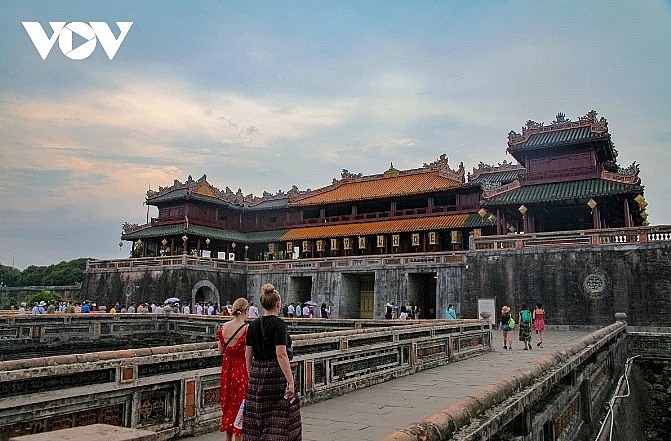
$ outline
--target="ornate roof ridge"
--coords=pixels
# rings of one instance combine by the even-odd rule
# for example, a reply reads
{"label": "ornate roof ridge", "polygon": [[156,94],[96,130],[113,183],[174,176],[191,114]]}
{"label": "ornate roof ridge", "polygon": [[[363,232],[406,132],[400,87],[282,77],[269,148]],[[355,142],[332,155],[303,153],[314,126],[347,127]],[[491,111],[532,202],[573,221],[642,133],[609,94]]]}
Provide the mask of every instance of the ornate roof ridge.
{"label": "ornate roof ridge", "polygon": [[478,177],[483,174],[503,172],[514,171],[521,171],[525,170],[524,166],[518,163],[508,162],[505,160],[497,165],[491,165],[481,162],[478,164],[478,168],[473,167],[473,173],[468,173],[468,181],[470,182]]}
{"label": "ornate roof ridge", "polygon": [[539,123],[532,120],[528,120],[525,126],[522,127],[522,133],[520,134],[512,130],[508,133],[508,144],[509,148],[526,142],[531,135],[538,133],[564,130],[581,127],[589,127],[592,133],[600,134],[604,134],[608,132],[608,125],[605,117],[597,118],[597,112],[592,110],[585,115],[578,118],[578,121],[572,121],[565,117],[565,113],[559,112],[554,120],[551,124],[546,126],[544,122]]}
{"label": "ornate roof ridge", "polygon": [[272,193],[264,191],[262,196],[256,196],[251,193],[245,195],[240,188],[235,193],[228,187],[222,190],[210,184],[205,174],[195,182],[190,174],[184,183],[176,179],[172,186],[164,187],[160,186],[157,191],[149,189],[146,195],[148,201],[178,190],[186,190],[188,194],[198,194],[212,197],[219,200],[235,205],[242,206],[254,206],[264,202],[287,198],[290,199],[296,195],[310,191],[310,189],[303,191],[299,190],[295,185],[287,191],[280,190],[276,193]]}
{"label": "ornate roof ridge", "polygon": [[331,191],[345,184],[364,182],[403,176],[407,176],[425,173],[438,172],[438,176],[463,183],[465,182],[465,169],[462,161],[457,170],[453,170],[449,165],[449,161],[446,154],[442,154],[437,160],[430,163],[424,163],[422,167],[404,170],[399,170],[394,167],[392,161],[388,170],[382,173],[367,175],[360,173],[352,173],[346,169],[342,169],[341,175],[340,179],[334,178],[331,184],[314,190],[308,190],[290,199],[290,203],[296,201]]}

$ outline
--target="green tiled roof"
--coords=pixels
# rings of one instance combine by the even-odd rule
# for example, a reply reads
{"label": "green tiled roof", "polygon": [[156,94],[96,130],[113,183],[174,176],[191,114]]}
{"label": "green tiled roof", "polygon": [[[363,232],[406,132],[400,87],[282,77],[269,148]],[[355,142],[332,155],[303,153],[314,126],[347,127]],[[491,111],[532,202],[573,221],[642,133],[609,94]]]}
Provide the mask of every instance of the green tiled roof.
{"label": "green tiled roof", "polygon": [[631,193],[638,193],[642,191],[641,185],[629,185],[602,179],[591,179],[585,180],[554,183],[526,186],[504,193],[488,199],[482,199],[481,206],[504,205],[545,202],[576,199]]}
{"label": "green tiled roof", "polygon": [[281,230],[266,231],[260,232],[256,232],[246,233],[247,242],[252,243],[262,243],[279,241],[281,236],[290,230],[286,229],[283,229]]}
{"label": "green tiled roof", "polygon": [[523,143],[511,146],[507,149],[512,152],[516,151],[541,148],[560,145],[580,143],[598,139],[609,139],[608,133],[601,134],[592,132],[590,127],[577,127],[563,130],[555,130],[544,132],[531,134],[527,140]]}
{"label": "green tiled roof", "polygon": [[468,217],[464,224],[464,227],[469,228],[477,228],[490,227],[494,224],[485,218],[484,219],[477,213],[471,213]]}
{"label": "green tiled roof", "polygon": [[123,240],[133,240],[187,234],[221,240],[234,241],[242,243],[265,243],[279,240],[280,237],[288,231],[287,229],[259,232],[245,233],[233,230],[228,230],[198,225],[193,224],[189,225],[189,229],[185,232],[183,223],[150,227],[130,233],[121,235]]}
{"label": "green tiled roof", "polygon": [[163,236],[169,236],[184,233],[184,223],[178,223],[180,224],[164,225],[153,227],[150,226],[127,234],[122,234],[121,238],[124,240],[130,240],[143,239],[152,237]]}
{"label": "green tiled roof", "polygon": [[516,170],[510,170],[499,172],[487,173],[483,173],[478,176],[472,180],[468,183],[486,184],[493,185],[499,185],[511,182],[516,179],[517,179],[520,174],[524,173],[525,169],[520,169]]}

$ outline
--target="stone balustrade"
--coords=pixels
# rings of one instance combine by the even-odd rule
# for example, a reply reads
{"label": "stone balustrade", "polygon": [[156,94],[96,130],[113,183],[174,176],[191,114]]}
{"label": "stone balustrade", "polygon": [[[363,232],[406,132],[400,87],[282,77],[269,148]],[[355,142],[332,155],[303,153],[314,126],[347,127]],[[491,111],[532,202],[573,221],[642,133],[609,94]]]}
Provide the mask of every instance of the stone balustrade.
{"label": "stone balustrade", "polygon": [[589,439],[589,434],[598,431],[600,418],[604,415],[604,406],[622,371],[627,350],[625,322],[619,322],[596,331],[561,351],[547,356],[535,365],[522,368],[481,389],[473,395],[458,401],[437,413],[401,429],[396,430],[385,437],[382,441],[432,441],[457,439],[463,441],[487,439],[520,439],[566,440]]}
{"label": "stone balustrade", "polygon": [[[0,361],[0,441],[13,437],[96,423],[150,430],[161,434],[163,439],[177,435],[187,435],[215,430],[220,416],[219,399],[219,380],[221,359],[213,341],[167,346],[153,346],[111,351],[90,352]],[[302,402],[307,404],[400,376],[491,351],[492,337],[488,322],[477,320],[440,321],[332,320],[297,319],[290,321],[295,350],[292,366]],[[176,315],[147,317],[138,314],[128,317],[91,314],[68,317],[4,317],[0,329],[19,329],[10,337],[20,339],[24,328],[32,339],[57,334],[58,326],[64,326],[63,335],[70,333],[67,340],[92,334],[89,347],[114,333],[120,339],[133,339],[138,333],[157,330],[166,333],[191,333],[202,338],[204,333],[211,337],[221,318]],[[345,329],[313,333],[299,333],[331,324]]]}

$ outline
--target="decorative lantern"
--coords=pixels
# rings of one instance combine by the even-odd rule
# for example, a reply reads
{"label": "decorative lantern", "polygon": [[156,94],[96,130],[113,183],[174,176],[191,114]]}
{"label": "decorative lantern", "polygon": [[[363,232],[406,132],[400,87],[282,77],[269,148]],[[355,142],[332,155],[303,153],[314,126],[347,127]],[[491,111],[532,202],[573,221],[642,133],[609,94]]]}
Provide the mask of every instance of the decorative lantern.
{"label": "decorative lantern", "polygon": [[211,242],[209,238],[206,238],[205,242],[207,246],[209,246]]}
{"label": "decorative lantern", "polygon": [[479,216],[484,219],[486,216],[488,212],[483,208],[481,208],[478,212]]}
{"label": "decorative lantern", "polygon": [[359,236],[358,239],[358,248],[361,249],[365,249],[366,247],[366,237],[364,236]]}
{"label": "decorative lantern", "polygon": [[339,240],[336,238],[331,238],[330,242],[330,246],[331,250],[337,251],[339,248]]}
{"label": "decorative lantern", "polygon": [[400,246],[400,235],[396,234],[392,235],[392,244],[395,248],[396,247]]}
{"label": "decorative lantern", "polygon": [[411,235],[412,241],[412,245],[415,246],[419,246],[420,244],[420,240],[419,233],[414,233]]}
{"label": "decorative lantern", "polygon": [[293,243],[291,242],[287,242],[286,245],[286,252],[289,253],[293,252]]}
{"label": "decorative lantern", "polygon": [[523,215],[528,211],[527,207],[525,205],[521,205],[518,209],[519,212]]}
{"label": "decorative lantern", "polygon": [[436,240],[436,232],[432,232],[434,231],[428,233],[429,243],[431,245],[436,245],[437,241]]}
{"label": "decorative lantern", "polygon": [[161,244],[165,247],[166,247],[168,243],[167,239],[164,238],[161,242]]}

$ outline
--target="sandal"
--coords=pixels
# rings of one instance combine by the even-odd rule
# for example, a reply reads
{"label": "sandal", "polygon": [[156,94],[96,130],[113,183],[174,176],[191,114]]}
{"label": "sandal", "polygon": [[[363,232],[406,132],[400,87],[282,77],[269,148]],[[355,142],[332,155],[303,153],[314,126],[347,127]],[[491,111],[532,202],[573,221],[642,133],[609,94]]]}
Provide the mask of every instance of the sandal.
{"label": "sandal", "polygon": [[507,348],[511,351],[513,350],[512,347]]}

